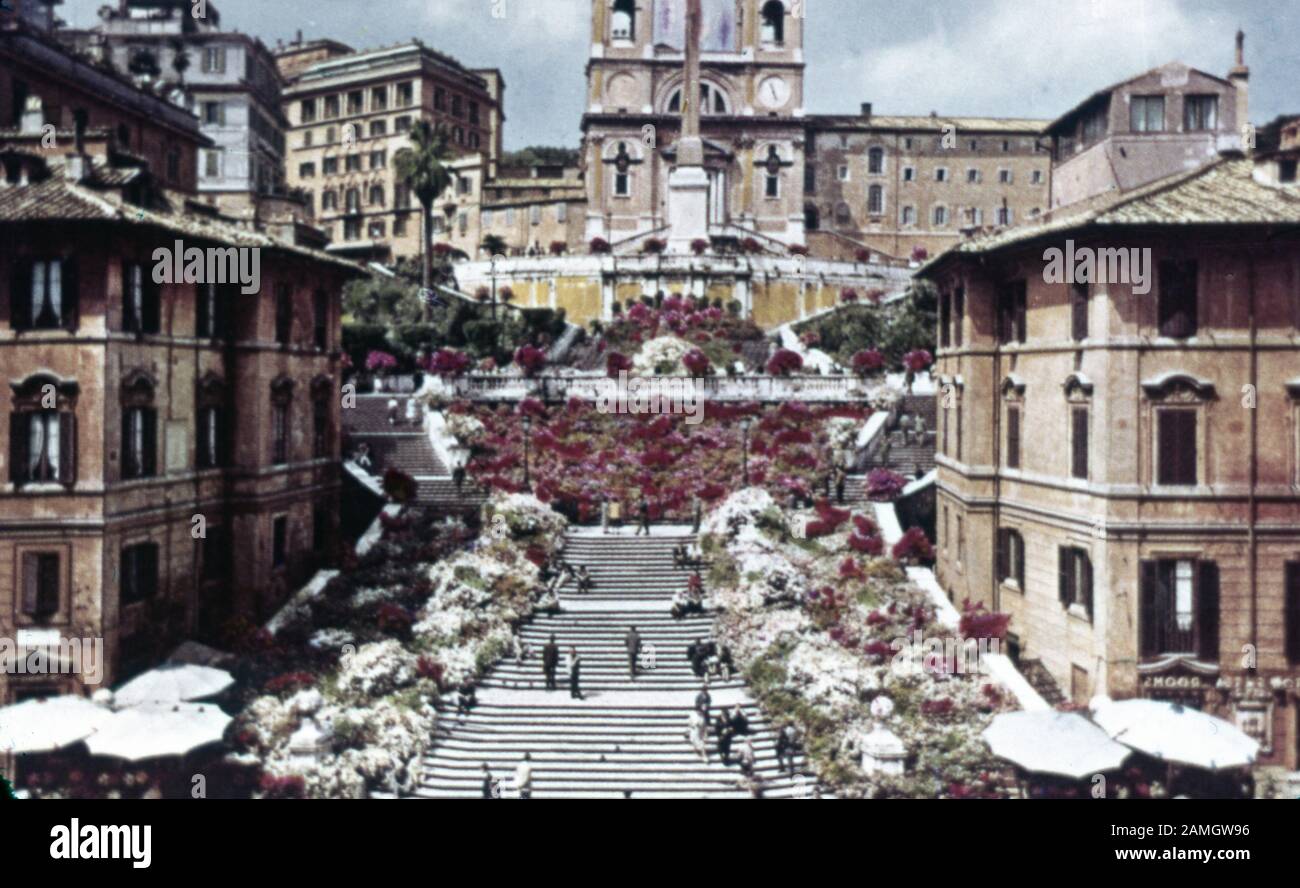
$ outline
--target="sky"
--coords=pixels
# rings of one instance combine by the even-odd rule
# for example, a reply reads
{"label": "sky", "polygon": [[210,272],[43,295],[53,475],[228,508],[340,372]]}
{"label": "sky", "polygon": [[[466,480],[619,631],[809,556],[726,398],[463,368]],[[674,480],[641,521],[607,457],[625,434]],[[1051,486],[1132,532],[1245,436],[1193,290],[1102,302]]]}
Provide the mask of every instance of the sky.
{"label": "sky", "polygon": [[[862,102],[872,102],[876,113],[1056,118],[1096,90],[1175,59],[1223,77],[1232,63],[1236,28],[1245,30],[1247,61],[1251,68],[1251,119],[1261,125],[1281,113],[1300,113],[1300,51],[1300,0],[802,0],[807,18],[805,106],[809,113],[857,113]],[[221,13],[223,28],[255,34],[271,47],[301,30],[305,38],[330,37],[360,49],[418,39],[472,67],[499,67],[506,81],[506,149],[533,145],[578,146],[593,0],[209,0]],[[75,27],[93,26],[97,8],[115,0],[67,0],[59,13]]]}

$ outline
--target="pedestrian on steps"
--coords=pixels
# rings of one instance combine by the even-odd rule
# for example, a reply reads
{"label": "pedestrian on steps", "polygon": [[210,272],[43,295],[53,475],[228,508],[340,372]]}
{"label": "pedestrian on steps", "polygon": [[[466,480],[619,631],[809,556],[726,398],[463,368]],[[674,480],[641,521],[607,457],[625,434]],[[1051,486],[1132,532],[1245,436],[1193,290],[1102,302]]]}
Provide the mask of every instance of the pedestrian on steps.
{"label": "pedestrian on steps", "polygon": [[688,717],[688,725],[687,738],[693,748],[702,761],[708,764],[709,758],[707,743],[707,725],[705,719],[698,710],[693,710]]}
{"label": "pedestrian on steps", "polygon": [[531,799],[532,787],[532,770],[530,753],[525,752],[523,758],[515,770],[515,785],[520,799]]}
{"label": "pedestrian on steps", "polygon": [[746,737],[739,754],[739,763],[742,773],[747,777],[753,777],[755,772],[756,760],[756,753],[753,746],[752,738]]}
{"label": "pedestrian on steps", "polygon": [[837,503],[841,505],[844,503],[844,498],[846,482],[846,472],[841,468],[837,468],[835,474],[836,478],[835,482],[836,496]]}
{"label": "pedestrian on steps", "polygon": [[734,736],[734,732],[731,725],[730,711],[724,707],[715,723],[718,751],[724,765],[731,765],[731,747]]}
{"label": "pedestrian on steps", "polygon": [[630,627],[625,637],[625,644],[627,652],[630,678],[634,680],[637,675],[637,661],[641,645],[641,639],[635,627]]}
{"label": "pedestrian on steps", "polygon": [[639,537],[643,531],[648,537],[650,534],[650,528],[649,505],[648,500],[643,494],[638,508],[639,514],[639,526],[636,533]]}
{"label": "pedestrian on steps", "polygon": [[580,689],[580,677],[581,661],[575,646],[571,646],[570,650],[567,657],[566,664],[569,673],[570,689],[570,695],[572,699],[585,699]]}
{"label": "pedestrian on steps", "polygon": [[702,505],[699,497],[695,496],[693,500],[692,525],[692,533],[699,534],[702,518]]}
{"label": "pedestrian on steps", "polygon": [[543,649],[542,664],[545,677],[547,690],[555,690],[557,686],[556,675],[559,658],[559,651],[555,635],[552,634]]}
{"label": "pedestrian on steps", "polygon": [[706,677],[702,687],[695,699],[695,710],[701,714],[705,722],[707,728],[709,721],[709,715],[711,703],[711,696],[709,692],[709,682]]}
{"label": "pedestrian on steps", "polygon": [[609,534],[610,505],[607,497],[602,496],[600,504],[600,517],[601,529],[603,534]]}
{"label": "pedestrian on steps", "polygon": [[500,787],[499,782],[492,775],[488,764],[486,762],[481,764],[482,776],[482,799],[496,799],[500,798]]}
{"label": "pedestrian on steps", "polygon": [[460,497],[462,494],[466,473],[464,466],[456,466],[452,473],[452,477],[457,496]]}

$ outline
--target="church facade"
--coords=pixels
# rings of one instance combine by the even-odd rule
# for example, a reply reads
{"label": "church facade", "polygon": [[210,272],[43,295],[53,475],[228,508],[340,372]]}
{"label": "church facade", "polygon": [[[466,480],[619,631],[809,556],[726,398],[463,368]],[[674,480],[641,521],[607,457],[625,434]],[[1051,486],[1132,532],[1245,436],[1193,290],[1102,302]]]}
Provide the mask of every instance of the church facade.
{"label": "church facade", "polygon": [[[806,245],[813,255],[852,260],[862,249],[908,259],[919,248],[933,256],[960,240],[963,229],[1010,226],[1029,220],[1047,207],[1051,155],[1039,141],[1047,120],[874,115],[866,102],[853,116],[805,114],[804,1],[791,0],[702,0],[700,111],[709,186],[708,210],[710,238],[755,239],[767,250]],[[685,0],[593,0],[587,103],[582,125],[586,192],[586,239],[603,238],[619,252],[635,252],[643,240],[664,236],[670,214],[668,180],[682,123]]]}

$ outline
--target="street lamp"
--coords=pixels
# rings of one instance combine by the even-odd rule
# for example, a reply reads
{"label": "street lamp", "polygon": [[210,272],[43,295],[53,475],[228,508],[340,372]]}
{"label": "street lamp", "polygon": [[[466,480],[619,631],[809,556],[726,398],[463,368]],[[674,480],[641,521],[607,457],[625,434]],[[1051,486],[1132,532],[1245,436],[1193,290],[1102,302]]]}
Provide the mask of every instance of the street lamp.
{"label": "street lamp", "polygon": [[743,438],[742,457],[743,463],[743,482],[746,487],[749,485],[748,462],[748,437],[753,421],[751,417],[746,417],[741,420],[740,424]]}
{"label": "street lamp", "polygon": [[523,418],[523,426],[525,435],[524,446],[524,484],[525,490],[531,492],[529,460],[529,449],[531,433],[532,417],[526,414]]}

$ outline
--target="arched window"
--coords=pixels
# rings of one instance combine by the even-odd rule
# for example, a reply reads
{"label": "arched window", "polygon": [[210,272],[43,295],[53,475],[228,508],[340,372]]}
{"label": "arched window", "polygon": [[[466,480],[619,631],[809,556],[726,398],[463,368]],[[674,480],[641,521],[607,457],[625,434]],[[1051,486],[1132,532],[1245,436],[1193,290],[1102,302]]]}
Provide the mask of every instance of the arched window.
{"label": "arched window", "polygon": [[[702,115],[725,115],[729,113],[729,106],[724,90],[710,83],[704,82],[700,84],[700,109]],[[681,113],[681,87],[673,91],[670,96],[667,109],[668,113]]]}
{"label": "arched window", "polygon": [[209,371],[198,383],[196,394],[197,416],[197,437],[196,460],[198,469],[207,469],[219,467],[225,464],[227,456],[228,428],[228,413],[226,407],[227,390],[222,379]]}
{"label": "arched window", "polygon": [[134,370],[125,377],[121,386],[121,478],[125,480],[153,477],[157,470],[157,410],[154,402],[155,382],[144,370]]}
{"label": "arched window", "polygon": [[313,457],[317,459],[330,457],[333,449],[332,443],[334,438],[332,410],[333,398],[333,381],[330,377],[322,375],[313,380],[311,389],[313,430]]}
{"label": "arched window", "polygon": [[884,163],[884,150],[879,147],[872,147],[868,153],[868,172],[871,174],[878,174],[883,173]]}
{"label": "arched window", "polygon": [[785,9],[780,0],[770,0],[762,6],[761,14],[762,20],[761,39],[764,44],[781,45],[784,41],[784,23]]}
{"label": "arched window", "polygon": [[384,185],[376,184],[370,187],[369,198],[370,205],[381,206],[384,204]]}
{"label": "arched window", "polygon": [[360,213],[360,198],[359,189],[352,187],[347,190],[346,195],[346,201],[345,208],[347,213]]}
{"label": "arched window", "polygon": [[868,213],[871,215],[882,215],[884,211],[884,196],[883,187],[879,185],[873,185],[869,187],[868,198]]}
{"label": "arched window", "polygon": [[289,437],[290,433],[290,413],[293,397],[294,381],[286,376],[281,376],[271,383],[271,464],[282,465],[289,463],[290,449]]}
{"label": "arched window", "polygon": [[611,24],[611,38],[615,40],[624,40],[631,41],[635,39],[635,0],[614,0]]}

